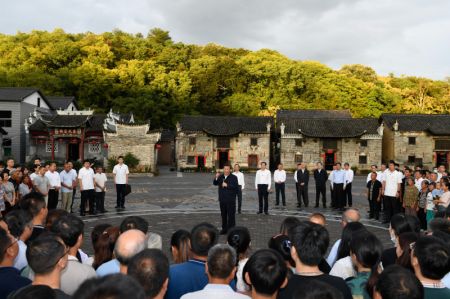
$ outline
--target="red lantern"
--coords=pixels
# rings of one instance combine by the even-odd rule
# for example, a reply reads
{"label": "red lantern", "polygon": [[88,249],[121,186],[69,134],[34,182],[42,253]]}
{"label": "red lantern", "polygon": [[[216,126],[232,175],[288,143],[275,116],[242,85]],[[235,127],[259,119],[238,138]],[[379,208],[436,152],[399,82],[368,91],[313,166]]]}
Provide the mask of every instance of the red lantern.
{"label": "red lantern", "polygon": [[104,143],[103,146],[103,148],[108,149],[108,147],[109,147],[107,143]]}

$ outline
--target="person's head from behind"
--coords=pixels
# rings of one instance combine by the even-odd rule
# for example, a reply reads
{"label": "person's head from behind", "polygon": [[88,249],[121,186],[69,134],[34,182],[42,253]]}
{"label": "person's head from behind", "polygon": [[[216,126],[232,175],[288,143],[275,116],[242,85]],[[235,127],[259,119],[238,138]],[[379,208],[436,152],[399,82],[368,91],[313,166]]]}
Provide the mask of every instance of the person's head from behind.
{"label": "person's head from behind", "polygon": [[147,298],[163,298],[167,290],[169,273],[169,260],[160,249],[145,249],[132,258],[128,266],[127,274],[135,279],[143,288]]}
{"label": "person's head from behind", "polygon": [[43,195],[37,192],[31,192],[22,198],[19,203],[19,207],[24,210],[27,210],[33,217],[33,224],[39,224],[43,225],[45,224],[48,212],[46,205],[45,199],[44,199]]}
{"label": "person's head from behind", "polygon": [[290,217],[285,218],[281,224],[280,229],[280,234],[288,235],[289,230],[296,226],[300,224],[302,222],[297,218],[292,216]]}
{"label": "person's head from behind", "polygon": [[76,216],[72,214],[67,215],[62,217],[56,220],[51,227],[51,231],[53,232],[61,238],[66,246],[70,248],[77,250],[81,247],[83,241],[84,223],[81,219]]}
{"label": "person's head from behind", "polygon": [[299,288],[292,294],[292,299],[343,299],[343,296],[341,292],[329,284],[316,280],[311,280],[301,288]]}
{"label": "person's head from behind", "polygon": [[143,288],[135,279],[127,275],[119,274],[114,274],[101,277],[97,277],[89,279],[83,282],[73,296],[72,299],[124,299],[122,298],[131,299],[147,299]]}
{"label": "person's head from behind", "polygon": [[218,239],[218,232],[215,226],[209,223],[204,222],[197,225],[191,230],[191,250],[193,257],[201,258],[205,259],[208,255],[209,250],[217,243]]}
{"label": "person's head from behind", "polygon": [[446,218],[433,218],[429,223],[429,231],[431,231],[433,233],[437,231],[442,231],[446,233],[450,234],[450,220],[449,220]]}
{"label": "person's head from behind", "polygon": [[31,235],[33,230],[33,226],[32,222],[33,218],[29,212],[25,210],[13,210],[8,213],[4,218],[8,226],[8,228],[12,236],[23,241],[28,240]]}
{"label": "person's head from behind", "polygon": [[170,244],[171,252],[173,261],[177,264],[179,263],[183,263],[189,260],[189,256],[191,244],[190,238],[191,238],[190,232],[181,229],[172,234]]}
{"label": "person's head from behind", "polygon": [[33,285],[26,287],[19,290],[8,296],[8,299],[57,299],[56,294],[54,290],[50,287],[46,285]]}
{"label": "person's head from behind", "polygon": [[302,222],[302,223],[289,231],[289,238],[292,244],[291,255],[294,260],[297,267],[302,265],[313,266],[318,266],[326,252],[329,245],[329,235],[327,230],[322,226],[308,222]]}
{"label": "person's head from behind", "polygon": [[251,238],[249,230],[245,227],[236,226],[229,230],[227,238],[227,243],[235,249],[238,256],[238,259],[245,256],[249,248],[250,248]]}
{"label": "person's head from behind", "polygon": [[355,222],[359,222],[361,218],[360,211],[354,208],[349,208],[345,210],[342,215],[341,222],[342,227],[345,227],[348,223]]}
{"label": "person's head from behind", "polygon": [[433,236],[423,236],[416,241],[413,247],[411,257],[411,263],[418,278],[421,279],[441,280],[450,270],[450,250],[448,244],[441,240]]}
{"label": "person's head from behind", "polygon": [[119,236],[119,228],[114,226],[109,226],[104,229],[101,234],[97,237],[93,243],[94,253],[94,260],[92,266],[96,269],[101,265],[106,262],[110,261],[113,257],[115,245]]}
{"label": "person's head from behind", "polygon": [[269,239],[268,246],[268,248],[277,251],[283,258],[288,268],[295,267],[295,263],[291,255],[291,249],[292,247],[291,242],[288,237],[288,236],[280,234],[276,235]]}
{"label": "person's head from behind", "polygon": [[424,295],[423,287],[421,283],[412,272],[398,265],[392,265],[388,267],[380,274],[375,286],[373,294],[373,299],[422,299]]}
{"label": "person's head from behind", "polygon": [[419,227],[419,232],[420,230],[420,224],[418,221],[417,217],[413,216],[406,215],[399,213],[400,214],[395,214],[391,219],[389,228],[389,232],[391,237],[391,241],[396,245],[398,242],[398,236],[402,233],[407,232],[411,232],[416,231],[417,228],[415,227],[418,223]]}
{"label": "person's head from behind", "polygon": [[366,228],[362,223],[358,222],[352,222],[347,224],[344,228],[342,232],[341,239],[341,241],[339,245],[337,255],[337,259],[340,259],[346,257],[350,255],[350,244],[352,240],[352,238],[358,234],[367,232]]}
{"label": "person's head from behind", "polygon": [[236,251],[230,245],[226,244],[217,244],[209,250],[205,269],[209,279],[209,283],[216,282],[223,282],[224,284],[228,284],[235,278],[236,270],[237,258]]}
{"label": "person's head from behind", "polygon": [[141,231],[145,234],[149,233],[148,232],[148,228],[149,224],[144,218],[137,216],[128,216],[121,222],[120,227],[120,233],[123,233],[128,230],[132,229],[136,229]]}
{"label": "person's head from behind", "polygon": [[117,240],[114,251],[114,255],[120,264],[120,269],[121,273],[127,273],[127,267],[132,257],[146,248],[146,238],[145,234],[141,231],[136,229],[131,229],[121,234]]}
{"label": "person's head from behind", "polygon": [[396,264],[400,265],[412,271],[413,271],[413,269],[411,263],[411,244],[415,243],[419,237],[417,233],[411,232],[406,232],[399,235],[397,244],[396,245],[396,255],[397,257]]}
{"label": "person's head from behind", "polygon": [[27,247],[26,254],[27,261],[30,267],[36,275],[44,276],[53,273],[55,270],[58,274],[66,267],[68,259],[68,251],[62,240],[56,235],[52,233],[44,233],[37,238]]}
{"label": "person's head from behind", "polygon": [[309,218],[309,220],[310,222],[324,226],[326,225],[326,220],[325,216],[321,213],[316,212],[318,213],[313,213]]}
{"label": "person's head from behind", "polygon": [[51,230],[52,225],[59,219],[70,214],[70,213],[63,209],[55,209],[48,211],[45,227],[47,230]]}
{"label": "person's head from behind", "polygon": [[270,249],[262,249],[255,252],[249,259],[243,269],[243,278],[246,283],[252,287],[252,298],[256,294],[261,296],[272,297],[276,295],[280,289],[285,287],[287,283],[287,272],[288,270],[285,263],[279,253]]}
{"label": "person's head from behind", "polygon": [[0,229],[0,264],[4,267],[9,267],[13,266],[14,259],[17,257],[19,250],[18,244],[17,243],[17,239],[16,239],[9,233],[5,230],[1,228]]}

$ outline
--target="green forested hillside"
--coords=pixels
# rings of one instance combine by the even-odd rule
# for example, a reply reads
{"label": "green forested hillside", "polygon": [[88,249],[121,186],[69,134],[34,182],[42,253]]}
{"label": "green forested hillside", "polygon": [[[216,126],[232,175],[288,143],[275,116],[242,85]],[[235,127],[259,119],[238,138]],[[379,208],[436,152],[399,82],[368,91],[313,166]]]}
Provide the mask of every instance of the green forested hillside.
{"label": "green forested hillside", "polygon": [[181,114],[273,115],[279,109],[315,108],[320,109],[349,109],[355,117],[378,116],[383,112],[433,113],[450,113],[450,81],[435,81],[424,78],[401,76],[380,77],[368,66],[348,65],[336,71],[318,62],[292,60],[272,50],[251,51],[243,49],[233,49],[211,44],[200,46],[173,42],[167,31],[152,29],[147,36],[129,34],[118,30],[101,34],[88,33],[70,34],[58,29],[52,32],[38,31],[13,35],[0,35],[0,86],[38,86],[46,95],[75,95],[82,107],[90,107],[99,112],[105,112],[111,108],[125,112],[132,111],[138,119],[151,119],[153,127],[172,127]]}

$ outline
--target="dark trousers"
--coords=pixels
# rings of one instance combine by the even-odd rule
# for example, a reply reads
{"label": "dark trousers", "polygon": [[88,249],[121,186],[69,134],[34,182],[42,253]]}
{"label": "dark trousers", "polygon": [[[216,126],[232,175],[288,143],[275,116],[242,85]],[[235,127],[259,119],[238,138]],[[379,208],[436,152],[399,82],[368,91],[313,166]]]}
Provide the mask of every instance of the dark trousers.
{"label": "dark trousers", "polygon": [[76,189],[76,188],[73,189],[72,200],[70,210],[72,213],[73,211],[73,206],[75,201]]}
{"label": "dark trousers", "polygon": [[124,207],[125,199],[126,184],[116,184],[117,201],[116,204],[117,207],[122,208]]}
{"label": "dark trousers", "polygon": [[308,185],[303,185],[303,186],[298,183],[296,184],[297,194],[297,201],[298,207],[301,207],[301,201],[303,198],[303,204],[304,202],[305,207],[308,207],[309,202],[308,197]]}
{"label": "dark trousers", "polygon": [[333,208],[337,208],[336,197],[336,195],[335,190],[334,190],[332,185],[330,183],[330,187],[331,201],[331,207]]}
{"label": "dark trousers", "polygon": [[347,206],[352,207],[352,183],[348,183],[345,188],[345,199],[344,206],[349,205]]}
{"label": "dark trousers", "polygon": [[369,216],[370,218],[374,218],[377,220],[379,220],[379,218],[381,207],[381,201],[379,202],[375,199],[371,200],[367,200],[369,201]]}
{"label": "dark trousers", "polygon": [[89,202],[89,213],[91,214],[95,212],[95,190],[93,189],[88,189],[90,190],[85,190],[81,191],[81,196],[80,213],[84,215],[85,211],[86,202]]}
{"label": "dark trousers", "polygon": [[333,186],[333,191],[335,194],[335,200],[336,208],[340,208],[340,209],[344,208],[345,204],[345,196],[343,188],[343,183],[337,184],[338,183],[334,183]]}
{"label": "dark trousers", "polygon": [[105,211],[104,206],[105,192],[95,192],[95,199],[96,207],[97,211],[102,212],[104,212]]}
{"label": "dark trousers", "polygon": [[323,185],[316,185],[316,206],[319,206],[319,203],[320,195],[322,195],[322,202],[324,209],[326,206],[326,186],[325,184]]}
{"label": "dark trousers", "polygon": [[220,206],[222,222],[222,229],[223,231],[227,231],[231,228],[235,226],[236,201],[234,200],[220,200]]}
{"label": "dark trousers", "polygon": [[238,212],[241,212],[242,202],[242,186],[240,185],[238,185],[238,189],[236,195],[237,195],[238,207]]}
{"label": "dark trousers", "polygon": [[384,221],[389,223],[392,217],[392,216],[398,213],[400,213],[401,209],[401,206],[400,199],[394,196],[384,196],[383,202],[384,208],[384,213],[385,217]]}
{"label": "dark trousers", "polygon": [[283,206],[286,206],[285,191],[285,183],[275,183],[276,199],[276,205],[279,205],[280,201],[280,195],[281,193],[282,202]]}
{"label": "dark trousers", "polygon": [[262,213],[264,209],[265,214],[266,213],[268,213],[268,185],[266,184],[258,184],[258,192],[259,208],[259,212]]}
{"label": "dark trousers", "polygon": [[48,209],[51,210],[56,209],[58,204],[59,191],[58,191],[54,189],[50,189],[48,195]]}
{"label": "dark trousers", "polygon": [[427,230],[426,212],[427,211],[423,208],[419,208],[418,213],[417,211],[417,216],[420,222],[421,229],[426,230]]}

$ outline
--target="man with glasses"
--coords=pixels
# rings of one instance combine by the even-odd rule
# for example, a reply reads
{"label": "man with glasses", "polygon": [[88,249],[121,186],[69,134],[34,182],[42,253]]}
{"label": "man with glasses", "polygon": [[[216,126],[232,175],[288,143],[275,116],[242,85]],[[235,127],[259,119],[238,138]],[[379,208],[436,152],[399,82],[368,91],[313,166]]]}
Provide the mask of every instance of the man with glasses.
{"label": "man with glasses", "polygon": [[19,270],[13,267],[14,261],[19,251],[19,247],[17,243],[18,240],[16,239],[6,231],[0,227],[0,299],[6,298],[12,292],[30,284],[31,282],[29,279],[21,276]]}

